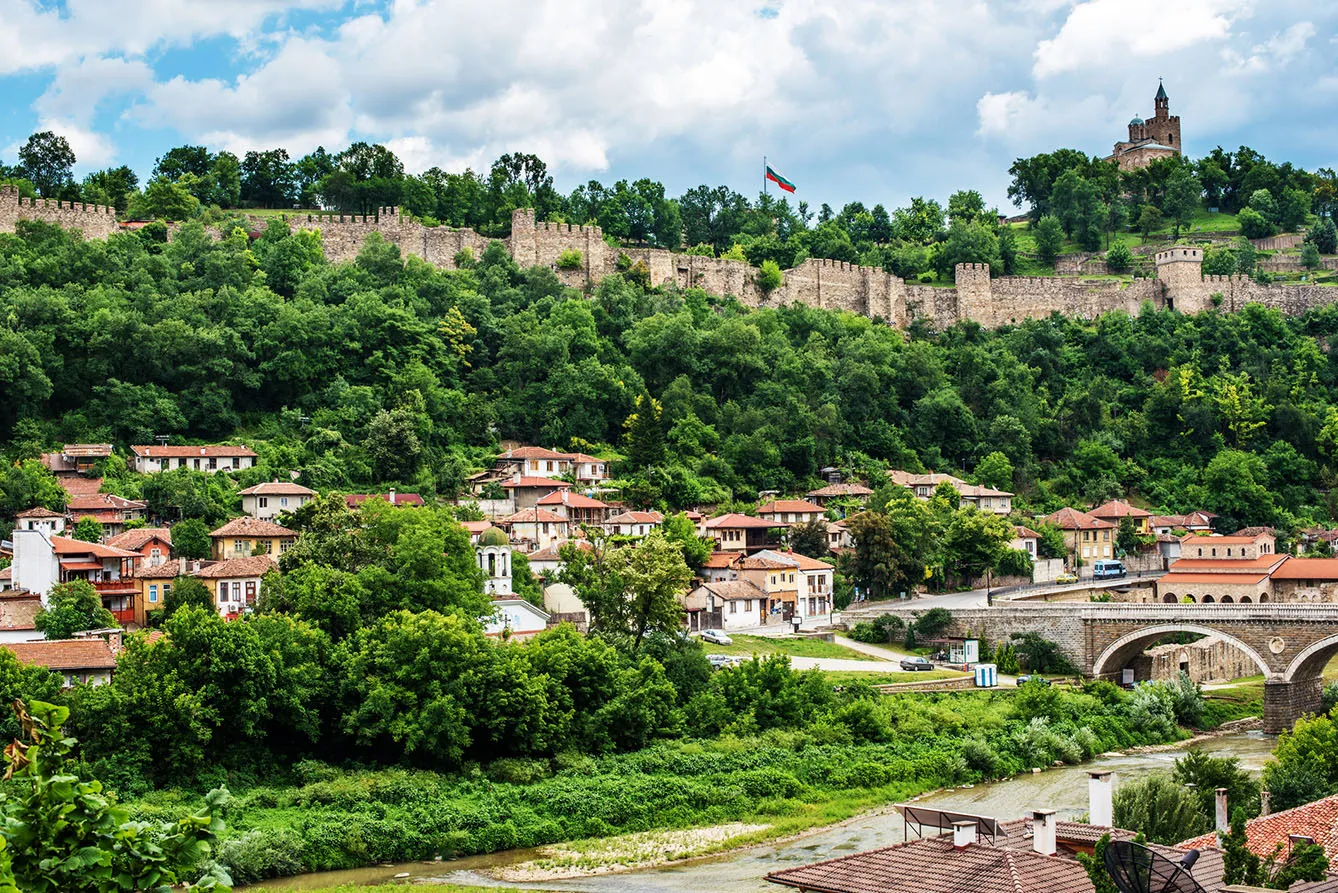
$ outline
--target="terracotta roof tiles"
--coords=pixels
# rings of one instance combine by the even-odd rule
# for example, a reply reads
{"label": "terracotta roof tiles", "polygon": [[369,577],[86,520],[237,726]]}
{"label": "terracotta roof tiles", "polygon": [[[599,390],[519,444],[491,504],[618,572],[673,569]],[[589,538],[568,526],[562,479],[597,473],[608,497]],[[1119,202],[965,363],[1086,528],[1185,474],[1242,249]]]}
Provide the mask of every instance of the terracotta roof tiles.
{"label": "terracotta roof tiles", "polygon": [[256,457],[256,453],[247,447],[240,445],[215,445],[189,446],[132,445],[131,450],[137,457],[148,458],[234,457]]}
{"label": "terracotta roof tiles", "polygon": [[249,516],[243,516],[233,519],[211,532],[210,536],[215,538],[226,537],[259,537],[263,538],[296,537],[296,532],[269,521],[262,520]]}
{"label": "terracotta roof tiles", "polygon": [[4,643],[0,645],[13,653],[20,663],[33,666],[41,666],[60,671],[87,670],[110,670],[115,668],[115,658],[106,642],[100,638],[26,642],[22,643]]}
{"label": "terracotta roof tiles", "polygon": [[277,569],[277,564],[269,554],[266,553],[216,562],[195,572],[192,576],[205,579],[259,577],[270,571]]}

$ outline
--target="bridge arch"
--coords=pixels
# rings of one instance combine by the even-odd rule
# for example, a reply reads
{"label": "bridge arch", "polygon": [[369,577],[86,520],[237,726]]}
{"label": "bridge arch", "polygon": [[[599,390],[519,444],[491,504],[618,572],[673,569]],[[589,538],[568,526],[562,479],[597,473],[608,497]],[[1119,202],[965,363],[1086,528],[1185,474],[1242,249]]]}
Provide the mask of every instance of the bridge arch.
{"label": "bridge arch", "polygon": [[[1121,637],[1102,650],[1093,663],[1091,676],[1098,679],[1122,669],[1143,652],[1151,641],[1173,633],[1191,633],[1220,638],[1248,655],[1265,677],[1273,677],[1275,673],[1256,650],[1234,636],[1208,626],[1192,623],[1167,623],[1144,628]],[[1328,640],[1334,652],[1338,652],[1338,636],[1333,636]]]}
{"label": "bridge arch", "polygon": [[1319,679],[1325,667],[1338,653],[1338,633],[1320,640],[1306,647],[1289,665],[1283,678],[1287,682],[1302,682],[1311,683]]}

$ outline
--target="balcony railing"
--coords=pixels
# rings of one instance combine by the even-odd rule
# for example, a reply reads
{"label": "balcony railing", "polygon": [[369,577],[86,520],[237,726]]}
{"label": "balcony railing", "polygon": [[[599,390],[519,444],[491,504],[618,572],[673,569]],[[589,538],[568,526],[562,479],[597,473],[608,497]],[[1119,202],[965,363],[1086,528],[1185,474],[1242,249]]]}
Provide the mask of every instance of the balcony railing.
{"label": "balcony railing", "polygon": [[135,612],[133,608],[128,609],[111,611],[112,616],[117,620],[117,622],[123,625],[127,623],[134,622],[135,618]]}
{"label": "balcony railing", "polygon": [[91,584],[95,590],[100,594],[112,594],[131,593],[136,592],[136,587],[132,578],[122,578],[124,579],[109,581],[98,581]]}

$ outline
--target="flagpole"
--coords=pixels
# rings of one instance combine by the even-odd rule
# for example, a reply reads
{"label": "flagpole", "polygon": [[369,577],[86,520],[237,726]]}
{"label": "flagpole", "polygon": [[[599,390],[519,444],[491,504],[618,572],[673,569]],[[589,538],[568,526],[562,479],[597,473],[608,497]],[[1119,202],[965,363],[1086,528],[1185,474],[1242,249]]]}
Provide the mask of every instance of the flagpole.
{"label": "flagpole", "polygon": [[767,171],[767,166],[766,157],[764,154],[764,196],[767,195],[767,179],[766,175]]}

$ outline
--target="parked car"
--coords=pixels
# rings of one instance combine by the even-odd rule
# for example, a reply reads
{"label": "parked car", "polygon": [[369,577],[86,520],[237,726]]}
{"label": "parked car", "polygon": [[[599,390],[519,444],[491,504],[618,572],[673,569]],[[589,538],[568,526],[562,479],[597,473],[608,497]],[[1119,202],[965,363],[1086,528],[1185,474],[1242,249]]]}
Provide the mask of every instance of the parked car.
{"label": "parked car", "polygon": [[1040,684],[1048,686],[1051,684],[1048,678],[1037,675],[1025,674],[1017,676],[1016,683],[1019,687],[1034,681]]}
{"label": "parked car", "polygon": [[1069,572],[1061,573],[1055,578],[1055,582],[1061,584],[1068,584],[1077,583],[1079,579],[1076,574]]}
{"label": "parked car", "polygon": [[707,630],[702,632],[700,637],[703,642],[720,645],[732,645],[732,639],[722,631],[718,630]]}
{"label": "parked car", "polygon": [[714,669],[723,669],[735,665],[736,659],[734,656],[725,654],[709,654],[707,657],[708,661]]}
{"label": "parked car", "polygon": [[935,668],[933,663],[926,658],[921,656],[907,657],[900,660],[900,666],[902,670],[912,671],[931,670]]}

